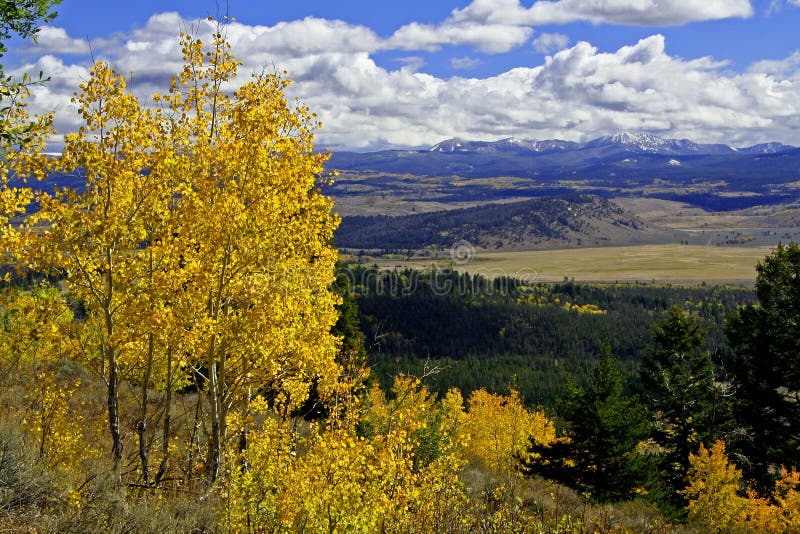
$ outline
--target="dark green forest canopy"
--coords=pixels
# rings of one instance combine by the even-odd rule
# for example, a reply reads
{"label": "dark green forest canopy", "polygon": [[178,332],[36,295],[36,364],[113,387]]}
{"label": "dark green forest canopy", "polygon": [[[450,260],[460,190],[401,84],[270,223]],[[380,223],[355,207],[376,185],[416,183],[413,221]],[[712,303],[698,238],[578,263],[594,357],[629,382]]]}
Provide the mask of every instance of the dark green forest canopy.
{"label": "dark green forest canopy", "polygon": [[723,328],[726,317],[741,305],[755,303],[755,293],[750,289],[724,286],[676,287],[665,285],[605,285],[568,282],[527,284],[510,278],[488,279],[447,270],[425,273],[411,270],[381,271],[376,268],[351,266],[343,273],[350,280],[359,309],[360,326],[365,335],[370,364],[384,382],[400,371],[419,375],[425,365],[439,365],[442,371],[428,378],[429,386],[440,393],[457,386],[465,393],[483,387],[493,391],[506,392],[511,384],[517,387],[529,403],[550,406],[563,389],[566,377],[571,375],[580,383],[586,383],[595,366],[604,343],[608,342],[627,374],[633,374],[652,339],[652,324],[674,304],[697,316],[707,327],[706,348],[717,358],[723,345]]}

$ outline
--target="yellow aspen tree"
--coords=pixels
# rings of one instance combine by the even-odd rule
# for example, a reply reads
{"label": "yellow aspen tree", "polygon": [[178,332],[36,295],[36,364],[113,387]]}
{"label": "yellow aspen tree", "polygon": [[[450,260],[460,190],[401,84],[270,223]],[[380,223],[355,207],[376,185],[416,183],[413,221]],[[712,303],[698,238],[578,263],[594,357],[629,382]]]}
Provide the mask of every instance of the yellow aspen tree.
{"label": "yellow aspen tree", "polygon": [[370,391],[371,435],[367,437],[356,433],[354,428],[328,428],[314,433],[288,476],[281,516],[292,519],[286,527],[291,530],[354,532],[397,531],[438,531],[432,526],[444,516],[456,517],[466,498],[466,489],[459,476],[465,463],[453,433],[461,407],[454,406],[457,395],[449,394],[445,403],[440,402],[415,378],[402,376],[395,378],[391,399],[387,400],[377,388]]}
{"label": "yellow aspen tree", "polygon": [[[28,179],[43,179],[46,175],[47,159],[43,152],[47,138],[54,132],[52,128],[52,114],[30,118],[27,109],[26,100],[30,93],[28,86],[23,83],[2,87],[2,106],[0,110],[0,251],[4,254],[15,251],[20,245],[21,234],[16,220],[24,216],[34,196],[32,189],[23,185]],[[15,177],[16,186],[12,186],[8,181]],[[11,274],[7,271],[4,278],[8,280]]]}
{"label": "yellow aspen tree", "polygon": [[[250,443],[247,449],[241,452],[227,450],[226,455],[231,469],[221,493],[225,507],[225,524],[233,532],[277,532],[283,530],[280,524],[288,518],[279,515],[279,504],[286,501],[285,493],[289,483],[288,474],[294,471],[294,466],[298,461],[296,452],[298,437],[288,424],[268,415],[270,410],[262,401],[257,399],[252,406],[253,413],[266,416],[261,425],[251,430]],[[247,424],[232,413],[230,424],[234,427]]]}
{"label": "yellow aspen tree", "polygon": [[[108,422],[115,465],[122,458],[123,447],[118,398],[121,379],[136,378],[143,386],[139,428],[146,427],[148,398],[147,390],[152,382],[154,333],[166,331],[157,319],[165,309],[156,292],[170,287],[168,275],[154,279],[154,273],[171,271],[162,258],[173,257],[168,241],[173,233],[168,223],[174,218],[171,208],[176,193],[171,180],[174,147],[170,142],[161,112],[146,110],[127,89],[125,78],[103,63],[98,63],[73,99],[85,124],[76,132],[66,136],[62,157],[53,166],[63,172],[83,172],[86,182],[82,189],[66,188],[38,195],[39,210],[28,218],[24,240],[16,251],[18,258],[34,268],[63,276],[71,296],[82,303],[87,317],[80,325],[81,349],[87,362],[98,370],[107,387]],[[142,454],[142,472],[147,480],[147,456]],[[143,438],[140,432],[140,455]]]}
{"label": "yellow aspen tree", "polygon": [[785,467],[781,467],[781,477],[776,481],[774,497],[781,514],[781,527],[784,532],[800,532],[800,471],[794,468],[788,471]]}
{"label": "yellow aspen tree", "polygon": [[469,456],[477,459],[487,467],[498,473],[509,474],[515,471],[516,457],[525,453],[529,437],[539,444],[546,445],[555,440],[555,427],[542,411],[529,411],[524,407],[517,391],[512,389],[508,396],[492,394],[482,389],[473,392],[468,399],[468,408],[464,428],[469,440],[467,450]]}
{"label": "yellow aspen tree", "polygon": [[281,501],[280,514],[284,521],[284,525],[294,531],[355,532],[375,532],[384,511],[379,507],[381,487],[380,482],[387,474],[381,469],[388,467],[379,463],[374,445],[350,431],[333,429],[315,435],[306,453],[299,458],[289,476],[288,485]]}
{"label": "yellow aspen tree", "polygon": [[8,291],[0,308],[0,388],[13,388],[21,380],[30,380],[30,376],[43,366],[71,356],[71,350],[63,338],[73,318],[73,313],[56,288],[43,283],[26,290],[17,288]]}
{"label": "yellow aspen tree", "polygon": [[22,428],[30,438],[37,452],[38,459],[50,468],[59,468],[63,469],[78,466],[81,460],[91,456],[90,449],[84,445],[84,428],[86,424],[85,417],[70,406],[70,399],[74,397],[80,385],[80,380],[70,384],[59,383],[53,373],[43,369],[38,372],[32,377],[34,380],[25,399],[30,405],[30,411],[23,420]]}
{"label": "yellow aspen tree", "polygon": [[[336,298],[329,289],[334,279],[336,252],[329,243],[338,221],[331,213],[332,201],[319,193],[319,182],[327,155],[314,152],[313,135],[318,125],[313,114],[301,103],[290,108],[284,93],[289,82],[277,74],[257,74],[231,94],[225,91],[237,75],[238,64],[220,28],[209,45],[189,36],[182,37],[185,67],[173,80],[168,94],[156,97],[178,121],[170,133],[176,148],[175,169],[179,172],[175,211],[181,222],[174,245],[181,250],[181,268],[174,274],[183,280],[182,292],[174,307],[177,317],[194,339],[193,366],[202,376],[209,421],[207,473],[211,481],[219,475],[223,451],[228,439],[227,418],[230,413],[248,414],[250,402],[257,393],[272,396],[276,408],[285,416],[307,399],[312,382],[323,398],[334,390],[340,370],[336,364],[337,340],[330,332],[336,318]],[[247,448],[247,427],[238,435],[239,448]]]}
{"label": "yellow aspen tree", "polygon": [[771,496],[760,496],[754,490],[749,488],[747,492],[747,506],[739,518],[738,525],[757,532],[800,532],[800,473],[794,468],[790,470],[782,466],[780,470],[780,477],[776,480],[774,490]]}
{"label": "yellow aspen tree", "polygon": [[[131,265],[131,275],[136,285],[126,313],[127,326],[134,326],[124,353],[120,359],[122,375],[133,380],[137,386],[138,412],[135,425],[137,435],[141,477],[145,484],[150,483],[150,457],[153,444],[158,442],[150,422],[156,422],[159,416],[162,420],[160,451],[161,457],[155,479],[157,484],[164,475],[169,464],[173,391],[187,384],[188,378],[181,357],[191,345],[191,335],[185,331],[172,308],[182,291],[179,277],[174,274],[180,263],[179,249],[174,246],[176,229],[179,222],[173,206],[175,196],[172,179],[171,154],[161,146],[162,155],[149,170],[152,175],[150,198],[144,197],[139,208],[141,215],[142,246]],[[160,410],[157,415],[151,407],[151,394],[154,390],[161,393]]]}
{"label": "yellow aspen tree", "polygon": [[66,362],[73,359],[73,347],[66,337],[73,319],[73,313],[57,289],[42,283],[29,289],[15,288],[8,292],[4,304],[0,309],[0,407],[7,423],[19,418],[20,426],[36,454],[37,460],[51,469],[74,473],[78,471],[81,461],[94,455],[93,439],[94,421],[85,416],[79,389],[82,381],[59,371],[71,368]]}
{"label": "yellow aspen tree", "polygon": [[749,488],[747,492],[747,506],[738,519],[737,523],[748,528],[758,532],[777,532],[782,531],[780,527],[782,520],[780,508],[773,503],[770,498],[759,496],[753,489]]}
{"label": "yellow aspen tree", "polygon": [[417,378],[401,375],[394,378],[390,399],[375,385],[368,393],[362,425],[363,433],[373,437],[376,442],[382,443],[381,447],[390,449],[398,461],[407,462],[416,470],[420,470],[444,458],[463,455],[464,435],[461,431],[464,418],[461,394],[455,389],[450,390],[441,402]]}
{"label": "yellow aspen tree", "polygon": [[[463,435],[459,435],[465,419],[460,392],[452,390],[439,402],[416,378],[401,376],[395,379],[389,399],[377,386],[371,389],[361,408],[362,420],[344,419],[312,424],[302,432],[297,432],[290,421],[281,421],[262,399],[253,400],[252,412],[260,422],[252,428],[250,446],[240,454],[231,454],[232,464],[223,495],[227,528],[239,532],[285,531],[322,532],[474,532],[488,526],[487,531],[507,531],[511,520],[519,523],[520,518],[502,509],[495,512],[482,509],[481,501],[472,498],[461,476],[467,460],[463,456]],[[229,428],[237,431],[244,423],[236,413],[229,416]],[[513,531],[526,531],[522,526]]]}
{"label": "yellow aspen tree", "polygon": [[687,509],[689,519],[707,528],[715,530],[726,530],[735,525],[747,507],[746,499],[738,495],[741,476],[741,471],[730,463],[725,453],[725,444],[718,439],[709,450],[701,444],[698,453],[690,455],[689,483],[683,493],[688,499]]}
{"label": "yellow aspen tree", "polygon": [[[140,387],[137,427],[142,477],[149,480],[150,429],[149,391],[157,384],[167,392],[159,479],[169,450],[169,396],[185,367],[202,377],[199,384],[207,399],[209,437],[207,469],[210,480],[217,478],[226,441],[228,413],[246,414],[255,395],[269,395],[284,416],[305,401],[312,382],[323,397],[335,389],[339,372],[335,359],[338,340],[329,332],[336,319],[336,298],[330,291],[337,254],[329,243],[338,221],[331,213],[332,201],[319,193],[318,184],[327,155],[314,153],[313,134],[319,124],[304,105],[289,106],[283,93],[289,83],[277,74],[259,74],[230,94],[238,64],[219,30],[208,47],[199,39],[182,36],[185,67],[172,81],[168,94],[152,96],[157,108],[147,109],[127,90],[125,78],[103,63],[97,64],[75,99],[86,126],[66,137],[65,153],[56,166],[63,171],[82,170],[87,186],[39,195],[40,210],[27,220],[27,240],[18,247],[18,256],[36,269],[53,269],[64,276],[72,297],[82,302],[88,318],[83,325],[84,353],[95,363],[107,385],[108,420],[114,461],[120,461],[123,449],[118,397],[121,379],[130,378]],[[240,448],[246,448],[247,427],[239,435]]]}

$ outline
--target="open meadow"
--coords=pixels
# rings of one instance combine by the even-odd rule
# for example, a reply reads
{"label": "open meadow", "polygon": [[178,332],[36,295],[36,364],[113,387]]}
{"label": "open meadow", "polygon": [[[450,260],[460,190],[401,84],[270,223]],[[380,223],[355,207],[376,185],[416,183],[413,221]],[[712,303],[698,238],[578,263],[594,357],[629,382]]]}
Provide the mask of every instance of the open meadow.
{"label": "open meadow", "polygon": [[407,261],[387,260],[378,260],[379,265],[389,268],[397,266],[427,269],[433,265],[444,266],[453,266],[459,270],[491,277],[502,276],[515,276],[531,281],[561,281],[567,278],[579,281],[606,282],[647,282],[696,285],[705,282],[711,284],[731,284],[752,285],[755,279],[755,264],[770,252],[771,247],[735,247],[672,245],[647,245],[623,247],[583,248],[541,251],[487,252],[477,250],[464,261],[454,262],[448,257],[437,259],[416,259]]}

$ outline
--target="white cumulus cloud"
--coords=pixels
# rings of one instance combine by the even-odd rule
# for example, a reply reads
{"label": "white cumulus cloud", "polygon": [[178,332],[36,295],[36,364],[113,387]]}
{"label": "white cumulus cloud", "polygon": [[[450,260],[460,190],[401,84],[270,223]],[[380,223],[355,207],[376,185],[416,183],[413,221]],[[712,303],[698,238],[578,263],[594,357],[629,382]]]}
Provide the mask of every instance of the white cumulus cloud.
{"label": "white cumulus cloud", "polygon": [[453,57],[450,61],[452,68],[459,70],[471,70],[477,67],[481,62],[479,59],[468,57]]}
{"label": "white cumulus cloud", "polygon": [[90,52],[90,45],[88,41],[80,39],[69,37],[66,31],[62,28],[47,26],[43,26],[39,30],[36,36],[37,46],[33,51],[39,54],[46,54],[50,53],[80,55],[86,54]]}
{"label": "white cumulus cloud", "polygon": [[[726,142],[742,145],[771,140],[800,143],[800,78],[796,69],[779,77],[759,69],[740,74],[729,72],[724,63],[708,58],[685,60],[667,55],[663,36],[656,35],[611,53],[603,53],[584,41],[547,58],[544,64],[529,68],[516,68],[494,77],[443,79],[424,74],[401,71],[386,72],[365,55],[357,60],[343,55],[330,71],[331,80],[317,76],[309,80],[313,95],[306,98],[327,124],[320,138],[335,146],[357,148],[428,145],[444,138],[455,136],[477,139],[496,139],[510,135],[539,139],[555,137],[576,140],[598,136],[617,129],[643,129],[665,136],[684,137],[706,142]],[[303,80],[296,89],[305,94],[308,88]],[[346,89],[336,76],[344,76],[348,81]]]}
{"label": "white cumulus cloud", "polygon": [[640,25],[679,25],[691,22],[731,18],[746,18],[753,15],[753,8],[748,0],[540,0],[533,3],[532,7],[526,8],[517,0],[475,0],[465,8],[454,10],[451,17],[452,22],[480,22],[496,24],[509,23],[524,25],[562,24],[578,21],[586,21],[594,23],[606,23]]}
{"label": "white cumulus cloud", "polygon": [[[514,68],[490,78],[456,76],[444,79],[421,71],[423,58],[413,55],[390,67],[378,65],[373,55],[398,36],[381,38],[368,28],[337,21],[309,18],[268,27],[235,23],[226,27],[235,54],[242,62],[240,81],[262,68],[286,69],[294,82],[287,96],[301,98],[317,113],[324,126],[318,137],[319,144],[337,149],[369,149],[404,146],[425,146],[451,136],[478,139],[498,139],[502,137],[584,139],[619,129],[641,129],[665,136],[688,138],[703,142],[728,142],[741,145],[774,140],[800,145],[800,52],[778,61],[754,63],[745,73],[731,72],[725,62],[710,58],[684,59],[669,55],[663,35],[655,35],[611,52],[602,52],[586,41],[555,52],[538,65]],[[214,29],[206,22],[192,22],[168,13],[154,16],[142,27],[107,40],[94,51],[98,57],[110,59],[122,74],[133,72],[133,90],[142,97],[166,88],[170,75],[180,71],[181,59],[176,34],[180,28],[193,29],[204,37]],[[11,73],[43,70],[53,81],[33,88],[32,111],[57,110],[56,125],[62,132],[74,131],[79,121],[69,98],[80,82],[88,77],[88,65],[69,63],[66,58],[47,54]],[[475,64],[469,56],[454,59],[452,66],[465,69]],[[519,5],[514,0],[483,1],[484,5]],[[610,3],[597,0],[591,5]],[[620,4],[634,0],[616,0]]]}
{"label": "white cumulus cloud", "polygon": [[497,53],[506,52],[527,42],[533,32],[532,28],[513,24],[483,24],[468,22],[460,23],[446,22],[440,25],[422,24],[415,22],[399,28],[384,45],[385,48],[396,48],[408,50],[437,50],[444,46],[469,45],[490,53]]}
{"label": "white cumulus cloud", "polygon": [[[749,0],[541,0],[526,8],[517,0],[474,0],[467,7],[453,10],[450,16],[440,24],[424,24],[413,22],[398,29],[385,43],[384,47],[411,50],[437,50],[446,45],[470,45],[489,53],[503,53],[524,44],[531,38],[535,26],[586,21],[597,24],[605,23],[652,26],[665,25],[678,25],[693,22],[737,17],[744,18],[752,16],[753,10]],[[542,40],[538,47],[555,51],[558,41],[545,44]]]}
{"label": "white cumulus cloud", "polygon": [[558,33],[543,33],[533,40],[533,44],[534,48],[541,53],[545,54],[549,54],[565,48],[569,45],[570,40],[568,36]]}

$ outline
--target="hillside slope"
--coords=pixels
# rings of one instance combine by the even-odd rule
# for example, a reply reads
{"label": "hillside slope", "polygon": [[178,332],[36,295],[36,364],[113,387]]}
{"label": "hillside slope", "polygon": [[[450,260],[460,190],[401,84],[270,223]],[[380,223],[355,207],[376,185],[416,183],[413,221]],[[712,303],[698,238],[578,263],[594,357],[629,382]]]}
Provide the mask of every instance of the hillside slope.
{"label": "hillside slope", "polygon": [[363,216],[345,217],[335,236],[335,246],[349,249],[416,250],[428,247],[447,248],[460,241],[466,241],[477,247],[492,249],[500,248],[513,250],[650,243],[674,240],[676,235],[669,231],[649,226],[617,205],[598,196],[573,194],[554,198],[543,198],[504,204],[488,204],[470,208],[394,217],[380,216]]}

